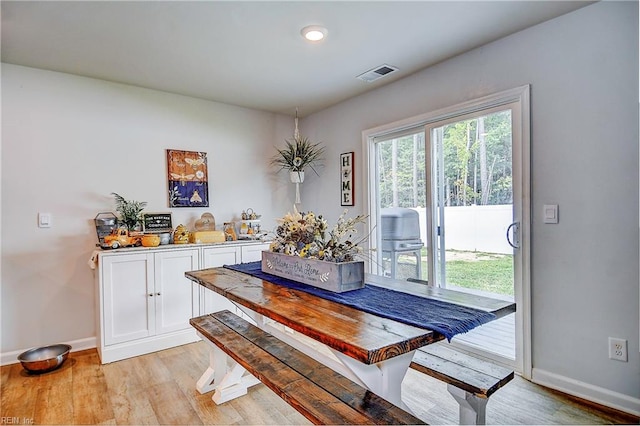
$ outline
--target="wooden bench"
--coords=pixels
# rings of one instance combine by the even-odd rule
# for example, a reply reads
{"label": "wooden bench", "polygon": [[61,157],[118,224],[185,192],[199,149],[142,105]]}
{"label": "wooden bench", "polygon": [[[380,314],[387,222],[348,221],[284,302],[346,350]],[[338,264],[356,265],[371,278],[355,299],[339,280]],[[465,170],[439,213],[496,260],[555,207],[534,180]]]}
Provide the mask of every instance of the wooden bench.
{"label": "wooden bench", "polygon": [[455,398],[459,405],[459,424],[485,424],[486,405],[490,396],[514,377],[514,372],[496,365],[467,355],[441,344],[426,345],[416,352],[410,367],[414,369],[447,383],[447,388],[450,394]]}
{"label": "wooden bench", "polygon": [[[202,337],[206,338],[248,372],[258,379],[314,424],[425,424],[421,420],[348,379],[229,311],[222,311],[191,319],[190,323]],[[241,374],[236,376],[236,380],[241,381]],[[216,365],[224,365],[225,361]]]}

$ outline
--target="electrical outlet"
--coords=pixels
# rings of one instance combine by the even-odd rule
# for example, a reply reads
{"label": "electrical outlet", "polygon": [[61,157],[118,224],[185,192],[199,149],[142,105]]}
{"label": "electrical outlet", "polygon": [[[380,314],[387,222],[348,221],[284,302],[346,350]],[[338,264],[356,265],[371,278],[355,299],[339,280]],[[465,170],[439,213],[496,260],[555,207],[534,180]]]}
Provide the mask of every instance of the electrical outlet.
{"label": "electrical outlet", "polygon": [[609,358],[615,360],[626,362],[628,361],[627,346],[627,340],[622,339],[618,338],[609,337]]}

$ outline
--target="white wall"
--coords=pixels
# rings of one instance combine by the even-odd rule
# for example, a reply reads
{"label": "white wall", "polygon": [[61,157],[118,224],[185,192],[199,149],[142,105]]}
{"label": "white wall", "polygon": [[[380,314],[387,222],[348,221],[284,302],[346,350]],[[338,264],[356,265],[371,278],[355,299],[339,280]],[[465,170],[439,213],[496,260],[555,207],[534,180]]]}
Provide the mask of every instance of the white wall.
{"label": "white wall", "polygon": [[[638,184],[638,2],[600,2],[487,45],[308,117],[302,123],[305,135],[330,142],[328,166],[321,181],[304,188],[303,197],[308,200],[307,208],[336,216],[339,212],[338,153],[355,150],[357,161],[362,161],[361,131],[515,87],[531,83],[532,163],[532,262],[533,358],[534,376],[558,379],[564,388],[575,386],[574,393],[606,395],[602,399],[640,411]],[[625,338],[629,343],[629,363],[608,360],[607,336]],[[560,224],[544,225],[542,219],[542,204],[560,204]],[[353,214],[365,211],[361,162],[356,165],[358,195]]]}
{"label": "white wall", "polygon": [[[2,282],[1,290],[2,328],[1,353],[45,344],[72,341],[95,336],[93,274],[86,263],[97,240],[93,219],[99,211],[114,211],[112,192],[117,192],[126,198],[149,202],[146,211],[172,211],[175,226],[181,222],[191,227],[203,212],[212,212],[220,228],[225,220],[239,219],[241,211],[250,207],[263,215],[263,229],[272,229],[275,218],[281,216],[293,202],[293,192],[287,176],[274,174],[266,159],[284,136],[292,133],[293,121],[286,117],[181,96],[65,74],[3,64],[2,69]],[[168,208],[165,152],[167,148],[208,152],[210,208]],[[51,229],[37,229],[37,212],[49,212],[54,216]]]}

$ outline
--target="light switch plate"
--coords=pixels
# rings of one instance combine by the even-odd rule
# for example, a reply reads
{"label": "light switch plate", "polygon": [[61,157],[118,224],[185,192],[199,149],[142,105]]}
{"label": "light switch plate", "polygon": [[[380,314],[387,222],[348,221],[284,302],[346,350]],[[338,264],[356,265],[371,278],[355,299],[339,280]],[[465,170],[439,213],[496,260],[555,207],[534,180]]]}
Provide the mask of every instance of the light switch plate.
{"label": "light switch plate", "polygon": [[41,228],[47,228],[51,227],[52,217],[53,216],[49,213],[39,213],[38,216],[38,226]]}
{"label": "light switch plate", "polygon": [[549,224],[557,224],[559,220],[558,215],[558,205],[544,205],[543,207],[544,213],[543,211],[544,223]]}

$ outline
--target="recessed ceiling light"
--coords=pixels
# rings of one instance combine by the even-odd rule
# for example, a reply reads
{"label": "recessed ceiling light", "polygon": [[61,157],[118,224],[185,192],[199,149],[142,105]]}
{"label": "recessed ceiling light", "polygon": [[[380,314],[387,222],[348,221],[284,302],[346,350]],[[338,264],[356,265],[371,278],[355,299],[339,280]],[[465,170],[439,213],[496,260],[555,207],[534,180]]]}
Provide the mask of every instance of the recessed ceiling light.
{"label": "recessed ceiling light", "polygon": [[315,25],[304,27],[301,31],[301,33],[304,38],[309,41],[315,42],[323,40],[327,34],[327,29],[323,27]]}

